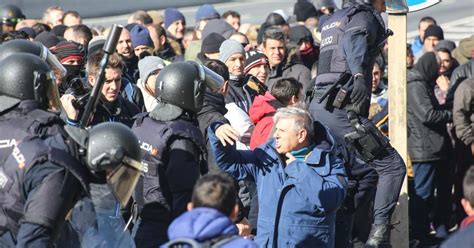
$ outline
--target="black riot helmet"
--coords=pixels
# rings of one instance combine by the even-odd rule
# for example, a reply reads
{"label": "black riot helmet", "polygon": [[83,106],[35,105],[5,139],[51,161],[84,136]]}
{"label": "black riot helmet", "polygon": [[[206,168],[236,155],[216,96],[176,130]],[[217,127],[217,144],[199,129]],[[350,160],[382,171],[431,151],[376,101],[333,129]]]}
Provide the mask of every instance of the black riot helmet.
{"label": "black riot helmet", "polygon": [[193,61],[187,61],[185,62],[181,62],[173,63],[167,66],[161,71],[156,79],[155,87],[156,97],[159,101],[177,106],[191,113],[197,113],[202,107],[206,85],[213,91],[222,87],[224,81],[221,76],[204,66]]}
{"label": "black riot helmet", "polygon": [[60,112],[60,105],[58,89],[55,80],[54,73],[50,68],[47,63],[37,56],[26,53],[18,53],[0,60],[0,96],[4,99],[8,99],[8,101],[0,101],[0,109],[6,109],[12,107],[22,100],[36,100],[40,108],[49,111],[56,112]]}
{"label": "black riot helmet", "polygon": [[4,43],[0,45],[0,60],[1,60],[13,54],[22,53],[29,53],[38,56],[42,59],[47,62],[50,68],[56,71],[63,77],[66,75],[66,70],[56,57],[42,44],[38,42],[34,42],[26,40],[19,39],[15,40],[11,40]]}
{"label": "black riot helmet", "polygon": [[11,4],[8,4],[0,6],[0,23],[10,25],[14,27],[18,22],[24,19],[25,19],[25,17],[21,10],[16,6]]}
{"label": "black riot helmet", "polygon": [[137,138],[133,133],[130,128],[123,124],[115,122],[106,122],[97,125],[88,130],[81,129],[76,127],[66,126],[65,129],[69,135],[81,148],[81,156],[84,162],[93,175],[105,177],[105,181],[116,198],[124,207],[127,204],[131,196],[138,181],[142,168],[141,161],[142,157],[139,143]]}

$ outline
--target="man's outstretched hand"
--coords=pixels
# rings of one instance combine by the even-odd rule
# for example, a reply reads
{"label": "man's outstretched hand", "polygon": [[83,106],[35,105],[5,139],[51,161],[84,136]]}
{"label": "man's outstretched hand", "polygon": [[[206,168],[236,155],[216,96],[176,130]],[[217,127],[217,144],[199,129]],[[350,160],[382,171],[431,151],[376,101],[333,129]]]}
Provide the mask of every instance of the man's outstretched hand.
{"label": "man's outstretched hand", "polygon": [[215,133],[221,142],[223,146],[226,146],[227,144],[234,145],[235,142],[239,139],[239,135],[238,133],[231,125],[227,124],[223,124],[217,128]]}

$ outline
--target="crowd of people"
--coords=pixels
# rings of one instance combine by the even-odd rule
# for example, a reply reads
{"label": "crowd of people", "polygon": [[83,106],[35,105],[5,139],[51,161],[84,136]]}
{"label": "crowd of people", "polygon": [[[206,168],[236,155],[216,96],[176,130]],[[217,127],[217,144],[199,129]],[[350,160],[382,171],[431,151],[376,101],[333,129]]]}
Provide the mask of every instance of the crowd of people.
{"label": "crowd of people", "polygon": [[[0,5],[0,129],[0,224],[0,247],[342,247],[391,247],[390,233],[396,224],[392,220],[404,178],[408,173],[410,247],[427,247],[443,243],[442,247],[473,247],[474,209],[473,133],[474,35],[457,43],[444,39],[443,30],[433,17],[423,17],[418,24],[419,37],[407,45],[407,66],[408,166],[390,143],[388,135],[388,84],[400,83],[387,81],[387,30],[380,14],[386,11],[386,0],[347,0],[339,10],[333,1],[315,1],[297,0],[291,15],[280,9],[269,13],[262,24],[242,24],[239,13],[231,9],[221,14],[210,4],[202,4],[195,12],[195,26],[189,27],[182,12],[174,7],[161,11],[134,10],[128,17],[128,24],[121,29],[114,54],[103,50],[112,27],[83,25],[80,13],[53,5],[45,9],[41,20],[28,19],[16,5]],[[98,102],[91,117],[84,113],[96,85],[101,85]]]}

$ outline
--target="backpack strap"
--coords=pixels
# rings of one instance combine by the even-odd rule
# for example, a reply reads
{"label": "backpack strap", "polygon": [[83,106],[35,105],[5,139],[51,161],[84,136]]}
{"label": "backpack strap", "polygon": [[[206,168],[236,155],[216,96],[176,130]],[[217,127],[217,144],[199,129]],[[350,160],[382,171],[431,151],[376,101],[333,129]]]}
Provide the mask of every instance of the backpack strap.
{"label": "backpack strap", "polygon": [[202,245],[196,241],[192,239],[188,238],[177,238],[179,239],[175,239],[164,244],[162,247],[167,248],[187,248],[189,247],[194,248],[198,248],[202,247]]}

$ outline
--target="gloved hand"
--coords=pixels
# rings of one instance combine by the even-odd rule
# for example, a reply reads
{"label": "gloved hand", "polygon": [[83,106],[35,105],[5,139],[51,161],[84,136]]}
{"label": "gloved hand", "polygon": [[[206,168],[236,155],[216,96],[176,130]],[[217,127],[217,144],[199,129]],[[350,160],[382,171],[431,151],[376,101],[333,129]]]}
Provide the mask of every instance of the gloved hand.
{"label": "gloved hand", "polygon": [[351,103],[356,106],[361,106],[364,101],[369,100],[370,96],[368,92],[369,92],[368,87],[365,81],[364,77],[360,76],[359,77],[355,77],[354,82],[354,86],[352,92],[350,96],[351,100]]}

